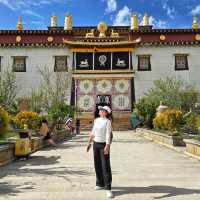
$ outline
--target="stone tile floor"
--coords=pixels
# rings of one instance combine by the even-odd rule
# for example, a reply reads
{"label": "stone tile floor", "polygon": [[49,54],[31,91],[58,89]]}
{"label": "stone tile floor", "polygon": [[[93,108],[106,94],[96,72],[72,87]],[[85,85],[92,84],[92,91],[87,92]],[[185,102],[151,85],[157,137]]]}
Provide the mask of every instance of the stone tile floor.
{"label": "stone tile floor", "polygon": [[[115,195],[115,199],[132,200],[151,200],[155,199],[168,200],[200,200],[200,161],[189,157],[184,154],[151,142],[145,139],[137,133],[130,131],[125,132],[114,132],[114,140],[111,151],[113,176],[113,190]],[[86,153],[87,134],[83,133],[63,143],[59,144],[58,148],[47,148],[32,155],[29,161],[19,161],[4,167],[0,168],[0,200],[100,200],[105,199],[105,191],[94,191],[95,179],[92,156],[92,151]]]}

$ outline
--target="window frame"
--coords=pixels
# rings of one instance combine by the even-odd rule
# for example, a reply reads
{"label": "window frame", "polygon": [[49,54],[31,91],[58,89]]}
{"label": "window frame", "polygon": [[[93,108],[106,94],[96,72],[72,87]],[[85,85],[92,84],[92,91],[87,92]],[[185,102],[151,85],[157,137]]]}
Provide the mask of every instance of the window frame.
{"label": "window frame", "polygon": [[[149,54],[140,54],[142,55],[137,55],[138,59],[138,68],[137,66],[138,70],[139,71],[151,71],[152,70],[151,67],[151,55]],[[140,66],[140,58],[144,57],[142,58],[146,57],[148,60],[148,68],[146,69],[142,69]]]}
{"label": "window frame", "polygon": [[[175,64],[175,71],[189,70],[189,66],[188,59],[189,54],[174,54]],[[186,60],[186,64],[185,68],[179,68],[177,65],[177,56],[184,56]]]}
{"label": "window frame", "polygon": [[[54,57],[54,72],[68,72],[68,60],[69,56],[67,55],[57,55],[55,56]],[[58,70],[57,67],[57,59],[59,58],[65,58],[65,63],[66,67],[65,65],[66,69]]]}
{"label": "window frame", "polygon": [[[27,56],[12,56],[13,61],[12,70],[14,72],[26,72],[26,62]],[[16,65],[15,67],[16,59],[23,59],[24,61],[24,70],[23,71],[21,70],[16,70]]]}

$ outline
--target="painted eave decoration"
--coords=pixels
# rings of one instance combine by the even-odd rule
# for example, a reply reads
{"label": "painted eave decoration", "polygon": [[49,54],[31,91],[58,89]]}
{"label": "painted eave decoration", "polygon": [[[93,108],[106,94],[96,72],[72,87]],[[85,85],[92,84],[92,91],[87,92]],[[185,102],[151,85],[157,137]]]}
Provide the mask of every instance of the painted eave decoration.
{"label": "painted eave decoration", "polygon": [[0,30],[0,46],[3,47],[63,47],[67,46],[76,47],[118,47],[116,46],[123,47],[130,46],[128,47],[141,46],[200,46],[200,29],[154,29],[151,27],[144,28],[140,28],[136,30],[132,30],[127,26],[123,27],[113,26],[107,26],[104,24],[99,24],[102,26],[96,27],[74,27],[70,30],[66,30],[62,27],[49,28],[48,30]]}

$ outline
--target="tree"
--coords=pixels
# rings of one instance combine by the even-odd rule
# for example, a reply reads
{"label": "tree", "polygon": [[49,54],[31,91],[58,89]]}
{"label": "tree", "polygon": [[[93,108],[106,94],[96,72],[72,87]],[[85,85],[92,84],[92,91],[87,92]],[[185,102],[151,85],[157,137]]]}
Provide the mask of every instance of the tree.
{"label": "tree", "polygon": [[44,67],[43,69],[39,68],[38,69],[42,79],[41,81],[41,85],[37,92],[36,92],[41,99],[42,107],[45,111],[47,111],[53,106],[51,105],[62,103],[67,103],[67,98],[66,98],[68,94],[67,93],[69,90],[71,86],[71,72],[65,73],[67,72],[55,72],[51,71],[48,67]]}
{"label": "tree", "polygon": [[165,79],[161,79],[154,81],[154,87],[147,92],[146,96],[153,98],[156,101],[161,101],[166,105],[172,108],[180,108],[185,111],[189,111],[189,110],[194,108],[195,104],[198,100],[199,93],[198,92],[195,88],[195,86],[186,82],[185,82],[179,78],[177,79],[173,77],[168,77]]}
{"label": "tree", "polygon": [[2,105],[6,110],[11,111],[12,109],[13,102],[15,101],[17,94],[17,86],[16,77],[14,73],[10,71],[7,70],[0,73],[0,105]]}

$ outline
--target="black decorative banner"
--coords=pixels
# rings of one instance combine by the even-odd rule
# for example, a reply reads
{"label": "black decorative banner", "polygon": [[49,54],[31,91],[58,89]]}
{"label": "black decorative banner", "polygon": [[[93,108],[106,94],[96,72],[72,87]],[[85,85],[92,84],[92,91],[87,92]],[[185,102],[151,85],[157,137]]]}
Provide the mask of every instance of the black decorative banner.
{"label": "black decorative banner", "polygon": [[129,52],[114,52],[113,55],[113,67],[111,68],[116,69],[129,69]]}
{"label": "black decorative banner", "polygon": [[95,70],[110,70],[111,68],[111,53],[109,52],[95,52],[95,59],[94,66]]}
{"label": "black decorative banner", "polygon": [[83,52],[84,53],[80,52],[82,53],[76,53],[76,69],[79,70],[92,70],[93,68],[93,53]]}

